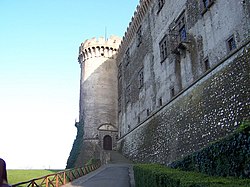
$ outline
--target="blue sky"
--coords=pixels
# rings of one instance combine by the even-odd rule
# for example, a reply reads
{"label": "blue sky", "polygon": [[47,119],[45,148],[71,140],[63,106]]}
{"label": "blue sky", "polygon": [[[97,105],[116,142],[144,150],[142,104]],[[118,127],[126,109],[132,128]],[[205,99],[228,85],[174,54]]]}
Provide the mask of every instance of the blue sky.
{"label": "blue sky", "polygon": [[64,168],[76,134],[76,129],[74,126],[74,122],[78,115],[80,68],[77,61],[79,45],[86,39],[94,37],[105,36],[105,28],[107,28],[107,37],[114,34],[122,37],[130,21],[137,4],[140,0],[134,0],[128,1],[122,0],[94,0],[90,1],[84,0],[0,0],[0,120],[0,156],[6,160],[7,164],[7,168],[11,169],[24,168],[22,169],[57,168]]}

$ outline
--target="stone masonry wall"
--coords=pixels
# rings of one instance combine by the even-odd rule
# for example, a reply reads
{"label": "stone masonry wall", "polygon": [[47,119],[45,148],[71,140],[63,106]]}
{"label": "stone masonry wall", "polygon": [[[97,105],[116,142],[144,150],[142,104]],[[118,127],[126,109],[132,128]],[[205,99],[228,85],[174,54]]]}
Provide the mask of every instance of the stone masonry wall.
{"label": "stone masonry wall", "polygon": [[239,123],[245,118],[250,118],[250,112],[250,50],[249,46],[242,49],[227,59],[217,67],[193,85],[174,98],[171,102],[164,106],[136,128],[119,140],[120,150],[123,154],[134,161],[143,162],[155,162],[165,164],[169,163],[202,148],[208,144],[228,134],[238,127]]}

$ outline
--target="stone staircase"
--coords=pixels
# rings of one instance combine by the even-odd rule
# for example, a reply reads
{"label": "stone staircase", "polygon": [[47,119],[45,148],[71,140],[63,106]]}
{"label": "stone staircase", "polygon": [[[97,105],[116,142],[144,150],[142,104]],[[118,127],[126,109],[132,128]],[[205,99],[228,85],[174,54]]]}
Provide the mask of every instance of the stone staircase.
{"label": "stone staircase", "polygon": [[133,162],[128,159],[118,152],[116,151],[109,151],[110,155],[110,161],[108,161],[108,163],[113,164],[133,164]]}

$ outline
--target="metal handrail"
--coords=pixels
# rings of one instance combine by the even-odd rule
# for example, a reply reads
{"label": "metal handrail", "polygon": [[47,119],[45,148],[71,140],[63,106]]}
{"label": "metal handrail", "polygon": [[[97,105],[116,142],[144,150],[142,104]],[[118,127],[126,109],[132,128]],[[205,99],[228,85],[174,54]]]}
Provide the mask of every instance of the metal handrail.
{"label": "metal handrail", "polygon": [[64,185],[84,175],[88,174],[88,173],[97,169],[101,166],[101,161],[97,161],[97,163],[89,165],[85,165],[84,167],[69,169],[60,172],[54,173],[56,174],[51,174],[37,178],[32,179],[28,181],[21,182],[16,184],[13,184],[12,187],[22,186],[31,187],[51,187],[49,186],[58,187]]}

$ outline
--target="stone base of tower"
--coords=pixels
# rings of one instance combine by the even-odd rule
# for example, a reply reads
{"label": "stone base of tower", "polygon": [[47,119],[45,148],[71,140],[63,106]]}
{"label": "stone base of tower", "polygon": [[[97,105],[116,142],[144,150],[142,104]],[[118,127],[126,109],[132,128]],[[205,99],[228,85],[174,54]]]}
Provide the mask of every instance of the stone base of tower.
{"label": "stone base of tower", "polygon": [[99,144],[99,140],[95,140],[91,139],[93,140],[84,140],[83,143],[80,153],[78,157],[75,165],[78,166],[82,166],[88,162],[89,160],[94,159],[100,159],[101,149],[100,145]]}

